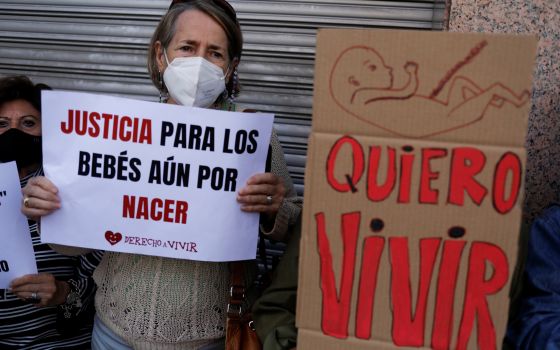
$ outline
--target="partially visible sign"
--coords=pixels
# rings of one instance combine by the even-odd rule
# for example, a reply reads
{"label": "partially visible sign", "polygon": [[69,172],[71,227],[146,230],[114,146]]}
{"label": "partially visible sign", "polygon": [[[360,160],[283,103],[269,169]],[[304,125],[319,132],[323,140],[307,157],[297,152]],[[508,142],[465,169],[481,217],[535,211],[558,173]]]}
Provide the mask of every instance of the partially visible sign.
{"label": "partially visible sign", "polygon": [[27,274],[36,274],[37,270],[33,247],[27,219],[21,212],[22,197],[17,167],[15,162],[0,163],[0,243],[0,284],[0,289],[6,289],[12,280]]}
{"label": "partially visible sign", "polygon": [[228,112],[187,107],[90,94],[48,91],[43,93],[43,145],[45,174],[59,189],[62,208],[42,219],[42,238],[44,242],[97,249],[195,260],[214,261],[255,259],[258,232],[259,214],[242,212],[236,200],[237,191],[243,187],[250,176],[264,171],[274,116],[269,114]]}
{"label": "partially visible sign", "polygon": [[298,293],[298,347],[330,349],[385,349],[402,348],[465,349],[497,349],[502,342],[508,314],[510,280],[516,263],[521,211],[525,157],[524,143],[528,117],[536,41],[534,37],[519,36],[379,30],[327,30],[319,31],[314,91],[313,123],[307,165]]}

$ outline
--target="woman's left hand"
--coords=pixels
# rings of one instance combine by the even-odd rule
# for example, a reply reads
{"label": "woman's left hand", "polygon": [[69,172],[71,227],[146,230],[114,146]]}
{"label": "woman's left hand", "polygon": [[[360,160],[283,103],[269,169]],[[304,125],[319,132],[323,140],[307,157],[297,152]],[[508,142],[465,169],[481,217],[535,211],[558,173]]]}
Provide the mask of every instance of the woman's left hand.
{"label": "woman's left hand", "polygon": [[38,306],[54,306],[62,304],[66,301],[66,298],[70,291],[70,287],[67,282],[57,280],[52,274],[45,273],[27,275],[14,279],[11,283],[10,287],[12,293],[22,300],[36,304]]}
{"label": "woman's left hand", "polygon": [[282,178],[279,177],[272,173],[262,173],[254,175],[248,179],[246,186],[238,191],[237,201],[241,204],[241,210],[248,212],[257,212],[267,214],[270,218],[275,217],[285,197],[286,191]]}

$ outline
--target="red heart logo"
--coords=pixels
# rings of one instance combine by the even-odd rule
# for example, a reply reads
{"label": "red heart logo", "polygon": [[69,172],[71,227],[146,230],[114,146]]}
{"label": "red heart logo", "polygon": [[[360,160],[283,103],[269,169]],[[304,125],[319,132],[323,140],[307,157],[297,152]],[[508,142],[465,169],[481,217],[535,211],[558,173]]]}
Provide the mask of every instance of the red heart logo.
{"label": "red heart logo", "polygon": [[105,232],[105,238],[111,245],[115,245],[116,244],[122,240],[122,237],[121,233],[118,232],[114,233],[111,231],[109,230]]}

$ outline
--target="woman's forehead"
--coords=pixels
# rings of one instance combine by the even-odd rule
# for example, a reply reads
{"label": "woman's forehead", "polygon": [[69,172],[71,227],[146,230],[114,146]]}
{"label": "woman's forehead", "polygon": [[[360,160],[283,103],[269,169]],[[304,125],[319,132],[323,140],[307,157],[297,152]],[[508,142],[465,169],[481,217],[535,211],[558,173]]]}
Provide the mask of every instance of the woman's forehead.
{"label": "woman's forehead", "polygon": [[189,41],[196,42],[206,42],[204,43],[220,46],[226,48],[228,43],[227,35],[222,27],[215,19],[203,12],[198,10],[186,10],[179,16],[175,25],[175,33],[172,42],[176,43]]}
{"label": "woman's forehead", "polygon": [[4,103],[0,105],[0,117],[5,118],[17,118],[25,116],[34,116],[40,118],[40,113],[32,104],[25,100],[19,99],[20,100],[9,101]]}

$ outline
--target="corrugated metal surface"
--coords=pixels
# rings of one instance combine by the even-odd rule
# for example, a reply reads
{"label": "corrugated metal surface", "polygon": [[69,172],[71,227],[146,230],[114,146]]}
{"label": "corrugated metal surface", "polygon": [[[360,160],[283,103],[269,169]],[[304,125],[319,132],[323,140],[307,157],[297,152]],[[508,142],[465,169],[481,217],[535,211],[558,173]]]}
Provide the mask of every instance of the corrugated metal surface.
{"label": "corrugated metal surface", "polygon": [[[27,74],[38,82],[45,82],[54,88],[112,94],[156,101],[158,93],[149,80],[145,66],[147,45],[157,22],[168,6],[169,1],[140,0],[100,1],[56,0],[30,0],[8,1],[0,0],[0,74]],[[285,150],[287,161],[299,191],[303,192],[303,176],[311,114],[315,34],[318,27],[378,27],[442,29],[443,1],[358,1],[311,0],[303,1],[285,0],[281,1],[231,0],[238,13],[245,35],[245,47],[240,72],[243,91],[238,101],[255,109],[276,113],[276,126]]]}

